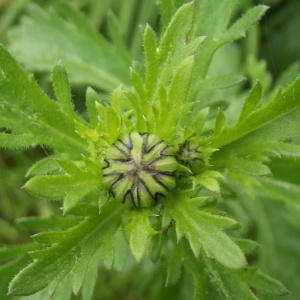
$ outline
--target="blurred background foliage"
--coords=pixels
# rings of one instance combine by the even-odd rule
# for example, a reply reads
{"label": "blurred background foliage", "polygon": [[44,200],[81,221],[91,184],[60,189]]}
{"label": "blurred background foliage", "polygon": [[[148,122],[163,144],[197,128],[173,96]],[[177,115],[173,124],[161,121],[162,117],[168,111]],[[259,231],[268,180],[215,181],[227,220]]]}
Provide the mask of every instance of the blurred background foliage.
{"label": "blurred background foliage", "polygon": [[[238,73],[244,75],[248,79],[241,85],[218,92],[221,99],[231,99],[232,103],[227,112],[228,118],[233,120],[241,103],[235,103],[237,96],[246,92],[256,79],[260,79],[266,93],[272,84],[278,80],[283,86],[292,80],[299,71],[300,53],[300,0],[263,0],[264,4],[269,5],[270,9],[259,25],[253,27],[245,39],[234,44],[224,47],[217,52],[210,68],[209,74]],[[78,112],[85,116],[84,96],[87,85],[91,85],[98,90],[104,100],[108,99],[113,88],[119,84],[130,84],[128,68],[131,64],[137,68],[143,59],[142,34],[144,26],[148,23],[159,33],[162,20],[159,19],[157,1],[141,0],[74,0],[69,2],[89,21],[91,28],[97,29],[107,40],[98,39],[103,51],[110,57],[98,62],[113,78],[105,83],[98,79],[97,67],[90,76],[87,67],[87,75],[77,76],[76,65],[73,60],[68,68],[75,105]],[[300,218],[292,212],[284,209],[284,196],[277,195],[277,202],[268,201],[268,195],[262,193],[252,198],[240,188],[242,203],[233,199],[219,204],[235,218],[244,224],[238,234],[258,241],[261,245],[261,251],[255,257],[251,257],[252,262],[261,266],[271,275],[283,282],[291,292],[285,299],[299,299],[300,291]],[[43,28],[46,32],[52,27],[40,28],[35,25],[41,13],[45,12],[44,18],[50,10],[50,16],[64,27],[65,16],[60,6],[54,3],[61,1],[17,0],[0,0],[0,40],[27,69],[35,73],[35,77],[44,90],[51,96],[50,72],[57,59],[57,52],[63,43],[68,44],[68,37],[60,36],[61,40],[51,41],[53,48],[47,50],[47,33],[43,37]],[[19,227],[16,220],[20,217],[38,215],[45,217],[61,213],[59,209],[59,203],[50,203],[34,198],[19,188],[24,184],[27,170],[35,162],[51,153],[50,149],[40,148],[9,151],[0,148],[0,245],[10,245],[28,242],[32,233]],[[155,283],[149,277],[149,281],[139,285],[130,271],[124,275],[101,273],[98,279],[100,288],[93,297],[98,300],[100,293],[104,299],[138,299],[143,290],[147,290],[150,296],[154,297],[149,286],[164,282],[164,273],[161,267],[149,266],[148,272],[155,272],[160,280]],[[275,158],[269,159],[269,165],[276,178],[300,186],[300,159]],[[239,2],[239,8],[236,12],[236,16],[262,1],[244,0]],[[70,49],[70,53],[65,53],[66,57],[74,50],[74,55],[86,52],[86,46],[78,29],[78,48]],[[85,58],[87,64],[93,64],[96,59],[91,53]],[[118,36],[112,34],[114,25],[122,29]],[[174,7],[178,7],[184,0],[174,0]],[[137,265],[133,262],[127,266],[132,269],[132,274]],[[179,290],[180,286],[166,288],[174,290],[174,296]],[[188,295],[188,290],[181,290],[183,299]],[[136,295],[125,295],[128,290],[135,291]],[[228,107],[229,103],[221,101],[218,105]],[[67,28],[72,34],[77,35],[73,27]],[[188,282],[188,276],[183,273],[183,282]],[[44,51],[43,55],[38,56],[35,51]],[[163,298],[163,295],[157,295],[155,299]],[[115,58],[119,59],[115,63],[111,60]],[[299,201],[300,195],[294,200]],[[45,9],[50,6],[51,10]]]}

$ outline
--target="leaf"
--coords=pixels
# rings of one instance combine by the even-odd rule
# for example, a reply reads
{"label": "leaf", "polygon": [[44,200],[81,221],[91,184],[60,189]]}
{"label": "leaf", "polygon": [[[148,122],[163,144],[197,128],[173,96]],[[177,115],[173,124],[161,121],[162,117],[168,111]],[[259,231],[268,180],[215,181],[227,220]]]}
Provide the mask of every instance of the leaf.
{"label": "leaf", "polygon": [[0,260],[14,259],[17,257],[23,256],[28,253],[26,252],[32,251],[38,249],[38,248],[37,244],[33,243],[31,244],[27,244],[15,246],[0,247]]}
{"label": "leaf", "polygon": [[[196,23],[194,31],[195,31],[194,35],[206,35],[207,39],[202,48],[198,51],[196,59],[196,72],[198,75],[197,81],[201,78],[204,79],[207,73],[212,58],[217,49],[224,45],[232,42],[245,36],[248,29],[260,19],[267,10],[267,6],[259,5],[253,8],[248,11],[228,29],[226,29],[232,17],[232,14],[235,10],[237,5],[237,1],[224,1],[219,5],[212,5],[212,1],[207,0],[197,3],[196,15],[195,18],[203,21]],[[199,91],[196,87],[193,92],[195,96]]]}
{"label": "leaf", "polygon": [[121,121],[119,116],[113,108],[109,107],[107,107],[107,140],[109,144],[110,145],[114,143],[119,136],[121,132]]}
{"label": "leaf", "polygon": [[69,175],[38,175],[27,182],[23,188],[37,197],[44,198],[51,200],[56,200],[64,198],[64,212],[66,212],[74,206],[86,195],[92,191],[101,188],[101,171],[100,167],[96,172],[82,170],[75,165],[74,163],[60,160],[59,162]]}
{"label": "leaf", "polygon": [[99,116],[97,112],[97,103],[101,103],[99,95],[97,94],[95,90],[94,90],[90,87],[88,87],[86,91],[86,105],[90,121],[92,124],[92,125],[96,126],[99,121],[98,116]]}
{"label": "leaf", "polygon": [[224,129],[226,124],[226,116],[224,112],[220,109],[218,109],[218,110],[215,123],[215,130],[214,135],[220,135]]}
{"label": "leaf", "polygon": [[241,172],[252,175],[266,175],[271,173],[270,169],[265,165],[259,161],[252,160],[235,157],[230,157],[226,162],[226,167],[234,171],[235,172]]}
{"label": "leaf", "polygon": [[182,115],[186,113],[188,106],[184,105],[187,99],[192,77],[194,64],[194,57],[190,56],[183,61],[179,66],[174,75],[171,83],[168,95],[168,99],[166,101],[164,98],[160,99],[162,108],[159,119],[156,126],[157,127],[156,131],[163,140],[167,140],[170,136],[170,131],[175,127]]}
{"label": "leaf", "polygon": [[15,148],[32,147],[36,145],[36,137],[30,134],[9,134],[0,132],[0,143],[1,147],[8,148]]}
{"label": "leaf", "polygon": [[[276,96],[270,103],[259,110],[252,114],[251,119],[243,127],[244,131],[243,134],[251,132],[259,129],[264,126],[272,127],[271,122],[277,123],[278,129],[277,128],[278,134],[275,135],[274,133],[270,135],[270,140],[276,140],[276,138],[282,139],[283,135],[285,139],[295,136],[299,133],[295,129],[290,132],[288,130],[284,130],[284,134],[279,128],[278,124],[281,118],[285,121],[284,119],[288,114],[297,113],[297,111],[300,106],[300,101],[298,100],[300,95],[300,75],[285,91],[279,92]],[[228,140],[231,142],[236,137],[234,137]]]}
{"label": "leaf", "polygon": [[0,265],[0,279],[1,277],[0,286],[0,295],[1,299],[6,300],[11,299],[11,296],[8,295],[8,287],[9,283],[15,274],[21,269],[27,266],[29,262],[29,257],[30,256],[26,255],[5,264]]}
{"label": "leaf", "polygon": [[196,34],[201,35],[207,35],[212,37],[215,36],[217,37],[223,34],[231,20],[233,14],[236,8],[237,4],[235,1],[222,1],[219,5],[215,5],[211,0],[203,0],[200,2],[196,1],[195,3],[196,7],[195,12],[196,10],[196,15],[195,20],[201,20],[201,22],[196,22],[194,23]]}
{"label": "leaf", "polygon": [[52,76],[52,80],[56,98],[63,112],[71,118],[75,118],[75,114],[73,108],[70,86],[66,69],[61,62],[58,62],[53,69]]}
{"label": "leaf", "polygon": [[17,135],[10,135],[10,143],[15,138],[14,144],[18,145],[18,134],[22,134],[29,135],[29,139],[32,144],[44,144],[62,152],[69,152],[70,155],[79,156],[80,153],[87,153],[86,146],[82,139],[74,132],[74,127],[73,120],[68,119],[66,115],[60,111],[59,106],[47,97],[42,91],[32,77],[28,76],[7,51],[0,45],[0,67],[1,71],[0,78],[0,126],[12,130]]}
{"label": "leaf", "polygon": [[234,74],[228,74],[220,76],[207,78],[202,80],[200,80],[195,84],[197,84],[197,88],[199,91],[208,90],[221,89],[226,88],[237,85],[246,80],[247,79],[243,76]]}
{"label": "leaf", "polygon": [[58,170],[60,168],[55,156],[50,156],[40,160],[33,164],[27,172],[25,176],[27,177],[31,177],[36,175],[47,174],[54,171]]}
{"label": "leaf", "polygon": [[116,50],[116,54],[129,66],[131,63],[131,59],[128,51],[126,46],[125,39],[122,26],[120,22],[111,10],[109,10],[107,14],[107,22],[109,34],[111,38]]}
{"label": "leaf", "polygon": [[275,296],[284,295],[289,292],[280,282],[265,274],[260,270],[254,267],[243,269],[233,269],[227,268],[216,262],[217,261],[210,260],[202,256],[200,261],[196,263],[189,248],[184,246],[185,259],[184,264],[187,269],[192,275],[195,282],[195,290],[194,299],[205,299],[205,295],[209,295],[214,299],[222,299],[235,300],[242,299],[253,300],[261,299],[256,296],[264,295]]}
{"label": "leaf", "polygon": [[144,39],[143,41],[145,54],[146,66],[145,84],[147,88],[147,92],[150,93],[154,88],[157,82],[156,81],[157,77],[152,75],[157,74],[157,73],[159,69],[158,57],[157,48],[157,39],[155,33],[152,28],[148,25],[147,25],[144,32]]}
{"label": "leaf", "polygon": [[[271,102],[260,109],[252,112],[251,117],[245,120],[241,123],[239,122],[232,126],[228,127],[223,130],[222,135],[207,138],[203,143],[209,143],[211,147],[221,148],[219,152],[214,155],[212,164],[217,165],[222,164],[234,155],[243,156],[251,154],[270,150],[269,143],[282,141],[299,135],[300,121],[299,115],[300,109],[300,76],[284,91],[279,92]],[[280,144],[277,144],[277,149],[280,149]],[[285,147],[282,143],[283,149]]]}
{"label": "leaf", "polygon": [[199,111],[197,113],[193,119],[194,119],[194,124],[195,132],[199,135],[200,135],[202,131],[208,116],[209,112],[209,107],[202,109]]}
{"label": "leaf", "polygon": [[165,206],[167,213],[170,213],[176,222],[176,231],[178,240],[183,235],[187,236],[193,252],[197,258],[202,249],[207,255],[214,258],[221,263],[230,268],[243,268],[246,264],[246,260],[241,250],[222,230],[227,228],[231,228],[237,225],[237,222],[228,218],[214,215],[195,209],[193,205],[191,205],[187,202],[183,202],[182,199],[177,199],[168,197],[168,201],[165,201]]}
{"label": "leaf", "polygon": [[262,271],[255,267],[251,267],[246,270],[246,272],[240,272],[241,279],[247,282],[248,285],[260,291],[264,294],[282,296],[288,294],[289,292],[285,286],[277,280],[276,280],[270,276],[262,272]]}
{"label": "leaf", "polygon": [[151,211],[147,210],[132,210],[131,213],[131,222],[123,230],[130,230],[130,247],[133,254],[139,264],[140,264],[143,256],[144,255],[148,245],[148,237],[153,234],[157,233],[151,226],[149,220],[149,216],[151,215]]}
{"label": "leaf", "polygon": [[122,107],[123,93],[121,85],[120,87],[116,88],[112,93],[110,101],[112,109],[116,112],[117,116],[121,116],[122,112]]}
{"label": "leaf", "polygon": [[257,192],[265,198],[274,200],[282,202],[292,211],[297,215],[299,215],[300,211],[299,194],[300,196],[300,186],[292,183],[286,182],[272,178],[259,178],[260,183],[261,181],[261,186],[258,187]]}
{"label": "leaf", "polygon": [[182,244],[179,244],[173,247],[173,251],[168,255],[167,267],[167,271],[166,286],[176,283],[179,279],[181,274],[181,268],[183,259],[183,255],[184,253],[182,248]]}
{"label": "leaf", "polygon": [[86,269],[84,281],[82,287],[82,296],[83,300],[88,300],[92,299],[92,297],[96,284],[98,273],[98,263],[99,259],[98,254],[98,250],[91,259]]}
{"label": "leaf", "polygon": [[194,3],[190,2],[181,6],[171,20],[160,43],[160,61],[165,61],[168,56],[172,57],[174,52],[176,51],[180,52],[180,49],[183,47],[186,36],[187,37],[190,30],[192,26],[194,11]]}
{"label": "leaf", "polygon": [[107,91],[110,91],[122,83],[129,84],[128,67],[128,59],[125,59],[118,54],[115,47],[106,40],[95,29],[91,27],[87,19],[71,6],[67,3],[57,3],[50,9],[43,9],[36,5],[30,4],[30,11],[31,17],[24,17],[20,25],[9,32],[10,49],[15,56],[32,69],[40,71],[51,71],[52,67],[61,59],[69,74],[71,82],[94,86]]}
{"label": "leaf", "polygon": [[[98,250],[96,252],[91,246],[90,249],[85,249],[85,251],[82,251],[82,255],[78,258],[77,259],[76,263],[73,268],[71,274],[70,272],[71,277],[72,287],[74,294],[77,295],[84,282],[86,273],[88,272],[88,267],[91,267],[91,262],[97,266],[98,266],[99,261],[100,257],[100,249],[96,249]],[[104,241],[101,243],[105,243],[105,239]],[[94,269],[93,266],[92,269]],[[95,280],[94,277],[93,280]]]}
{"label": "leaf", "polygon": [[56,216],[46,217],[36,216],[38,217],[31,216],[33,217],[28,217],[18,218],[17,223],[27,230],[42,231],[42,230],[46,231],[51,229],[51,231],[62,230],[68,229],[68,228],[76,226],[81,220],[81,218],[69,216],[70,217],[60,217]]}
{"label": "leaf", "polygon": [[257,82],[252,89],[249,94],[244,104],[241,112],[239,118],[238,123],[241,123],[246,121],[255,110],[262,97],[262,87],[260,83],[258,82]]}
{"label": "leaf", "polygon": [[190,56],[183,61],[175,72],[171,83],[168,96],[171,100],[173,104],[173,109],[176,110],[180,107],[180,105],[186,101],[191,82],[191,78],[193,73],[194,61],[194,57]]}
{"label": "leaf", "polygon": [[255,7],[254,7],[249,10],[237,21],[221,36],[221,39],[223,44],[245,37],[246,31],[263,16],[268,8],[267,6],[263,5],[259,5]]}
{"label": "leaf", "polygon": [[184,0],[170,0],[172,1],[166,0],[161,0],[157,2],[160,10],[160,14],[162,19],[163,29],[165,29],[169,23],[173,15],[175,14],[176,10],[180,8],[186,1]]}
{"label": "leaf", "polygon": [[235,243],[242,249],[245,254],[250,254],[257,250],[257,249],[259,246],[260,245],[256,242],[248,239],[234,239]]}
{"label": "leaf", "polygon": [[[9,288],[10,295],[29,295],[37,292],[45,287],[55,280],[57,282],[63,279],[76,265],[77,260],[83,257],[85,261],[89,261],[93,255],[100,246],[108,230],[109,234],[114,227],[116,230],[119,225],[119,217],[123,207],[113,201],[109,205],[105,206],[100,215],[93,216],[88,218],[79,225],[61,233],[64,237],[61,242],[39,251],[33,252],[35,259],[17,274],[11,282]],[[40,276],[41,272],[48,276]]]}

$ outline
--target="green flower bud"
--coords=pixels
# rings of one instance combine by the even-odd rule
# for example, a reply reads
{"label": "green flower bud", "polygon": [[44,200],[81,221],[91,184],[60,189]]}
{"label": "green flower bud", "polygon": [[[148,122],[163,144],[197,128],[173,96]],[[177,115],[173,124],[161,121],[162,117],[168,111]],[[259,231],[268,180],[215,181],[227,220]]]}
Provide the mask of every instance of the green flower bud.
{"label": "green flower bud", "polygon": [[206,146],[204,147],[199,145],[199,142],[195,139],[191,138],[191,139],[185,141],[181,147],[180,148],[178,156],[178,161],[189,168],[189,169],[195,173],[198,173],[211,166],[209,162],[211,154],[218,150],[219,149],[214,149]]}
{"label": "green flower bud", "polygon": [[145,133],[134,132],[125,135],[118,139],[116,143],[106,150],[106,156],[104,160],[106,164],[103,168],[103,176],[104,184],[108,189],[111,195],[116,199],[133,207],[151,207],[159,203],[160,199],[166,196],[169,191],[175,187],[175,172],[177,168],[177,162],[170,149],[157,135]]}

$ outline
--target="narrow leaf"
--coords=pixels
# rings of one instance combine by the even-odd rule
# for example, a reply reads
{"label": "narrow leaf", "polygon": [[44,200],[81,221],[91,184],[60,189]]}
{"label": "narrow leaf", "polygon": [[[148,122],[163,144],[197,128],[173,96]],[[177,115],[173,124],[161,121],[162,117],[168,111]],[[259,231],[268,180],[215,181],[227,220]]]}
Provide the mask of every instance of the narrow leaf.
{"label": "narrow leaf", "polygon": [[33,135],[29,134],[8,134],[0,132],[0,146],[6,148],[15,148],[32,147],[36,145],[36,139]]}
{"label": "narrow leaf", "polygon": [[167,28],[163,38],[160,44],[160,57],[161,61],[165,61],[167,57],[177,49],[177,45],[181,48],[184,44],[184,42],[188,34],[191,29],[194,15],[194,3],[190,2],[180,7],[180,8],[173,17]]}
{"label": "narrow leaf", "polygon": [[61,62],[58,62],[53,69],[52,76],[52,80],[56,97],[57,100],[61,107],[61,109],[70,119],[74,118],[75,114],[73,108],[70,86],[66,69]]}
{"label": "narrow leaf", "polygon": [[262,87],[260,83],[261,82],[257,82],[252,89],[249,94],[245,102],[239,117],[238,123],[245,121],[254,111],[260,101],[262,97]]}

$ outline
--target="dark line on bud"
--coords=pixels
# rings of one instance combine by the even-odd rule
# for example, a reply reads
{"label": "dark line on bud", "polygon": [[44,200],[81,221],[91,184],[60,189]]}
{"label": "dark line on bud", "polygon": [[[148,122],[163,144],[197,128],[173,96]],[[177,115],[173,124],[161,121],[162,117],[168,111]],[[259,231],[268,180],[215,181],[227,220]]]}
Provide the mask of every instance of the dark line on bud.
{"label": "dark line on bud", "polygon": [[[103,168],[103,177],[116,176],[116,179],[112,178],[113,181],[108,188],[109,192],[122,203],[127,203],[134,207],[149,207],[157,204],[160,198],[165,197],[168,192],[175,186],[176,159],[169,150],[171,148],[165,144],[159,137],[145,132],[128,133],[123,139],[121,138],[111,147],[115,147],[118,151],[107,152],[109,156],[103,160],[106,164]],[[153,159],[145,165],[145,154],[150,154]],[[169,158],[165,163],[161,161],[167,157],[171,157],[175,160]],[[161,145],[163,149],[159,151],[154,150]],[[150,182],[146,182],[149,175],[151,178]],[[170,171],[159,170],[160,168],[165,168]],[[124,188],[128,190],[122,192]],[[146,176],[143,178],[143,172]],[[108,180],[107,182],[112,182]]]}
{"label": "dark line on bud", "polygon": [[130,154],[128,154],[123,150],[116,145],[113,146],[116,148],[118,148],[116,149],[128,158],[132,158],[130,156]]}
{"label": "dark line on bud", "polygon": [[[161,141],[158,142],[151,146],[147,151],[147,149],[144,151],[148,154],[152,151],[159,145],[163,142]],[[161,154],[160,152],[159,154]]]}

